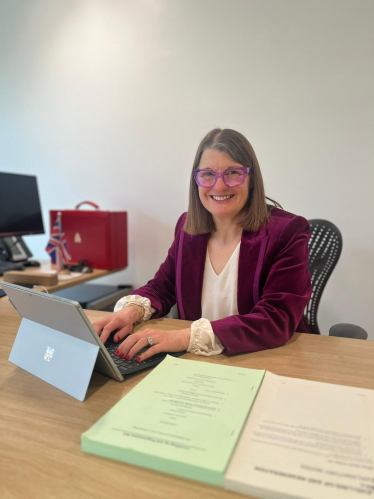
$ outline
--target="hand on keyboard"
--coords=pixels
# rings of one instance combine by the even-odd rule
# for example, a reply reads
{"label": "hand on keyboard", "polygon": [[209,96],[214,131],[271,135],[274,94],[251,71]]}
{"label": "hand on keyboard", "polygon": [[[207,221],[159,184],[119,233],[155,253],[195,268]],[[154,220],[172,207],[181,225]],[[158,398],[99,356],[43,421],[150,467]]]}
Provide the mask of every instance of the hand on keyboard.
{"label": "hand on keyboard", "polygon": [[93,327],[98,335],[99,335],[104,345],[112,332],[117,331],[113,338],[116,343],[131,333],[133,329],[133,325],[139,318],[139,311],[142,312],[141,308],[130,306],[121,310],[114,314],[110,315],[99,321],[93,323]]}
{"label": "hand on keyboard", "polygon": [[[115,354],[127,359],[130,360],[135,357],[137,361],[141,362],[156,354],[163,352],[181,352],[187,350],[190,340],[191,328],[187,328],[182,330],[170,331],[162,331],[152,328],[148,328],[140,332],[128,336],[118,347]],[[149,348],[144,352],[140,354],[141,350],[149,346]]]}
{"label": "hand on keyboard", "polygon": [[[139,313],[136,307],[131,307],[125,308],[114,314],[94,323],[93,327],[102,340],[104,344],[111,338],[116,343],[124,339],[122,343],[118,345],[115,351],[115,355],[130,360],[134,358],[139,362],[143,361],[156,354],[163,352],[181,352],[187,350],[190,340],[191,328],[174,331],[162,331],[150,328],[134,334],[130,334],[133,329],[133,323],[139,319]],[[141,352],[144,348],[149,348],[145,351]],[[147,338],[151,338],[150,342]]]}

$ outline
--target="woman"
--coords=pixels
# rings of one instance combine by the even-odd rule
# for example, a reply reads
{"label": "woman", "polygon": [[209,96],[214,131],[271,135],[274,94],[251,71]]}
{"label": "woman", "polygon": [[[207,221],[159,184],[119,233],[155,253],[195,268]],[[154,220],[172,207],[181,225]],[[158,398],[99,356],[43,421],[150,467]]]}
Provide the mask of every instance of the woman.
{"label": "woman", "polygon": [[[290,339],[295,331],[309,332],[302,315],[312,293],[308,266],[308,243],[310,232],[308,221],[274,206],[267,205],[261,173],[255,153],[246,138],[238,132],[228,129],[215,129],[208,133],[199,146],[192,169],[188,212],[179,219],[175,232],[175,238],[165,261],[151,281],[117,303],[114,314],[95,323],[94,327],[104,343],[112,331],[118,330],[113,339],[118,342],[127,337],[118,347],[116,354],[131,360],[143,348],[153,343],[148,350],[136,358],[140,361],[162,351],[174,352],[186,350],[199,355],[230,354],[257,351],[282,345]],[[189,328],[177,331],[161,331],[150,328],[130,336],[134,324],[153,318],[165,316],[176,302],[180,319],[195,321]]]}

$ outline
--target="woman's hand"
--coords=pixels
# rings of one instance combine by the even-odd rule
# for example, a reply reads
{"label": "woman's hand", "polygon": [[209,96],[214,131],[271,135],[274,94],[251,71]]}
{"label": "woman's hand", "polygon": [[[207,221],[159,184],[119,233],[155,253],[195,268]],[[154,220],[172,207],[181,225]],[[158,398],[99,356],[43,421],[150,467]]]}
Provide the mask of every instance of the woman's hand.
{"label": "woman's hand", "polygon": [[148,346],[148,337],[152,338],[153,344],[149,349],[135,359],[139,361],[142,361],[160,352],[180,352],[188,349],[190,340],[191,330],[190,328],[174,331],[164,331],[151,328],[148,328],[144,330],[127,337],[118,348],[115,354],[125,358],[128,360],[132,359],[142,349]]}
{"label": "woman's hand", "polygon": [[133,325],[141,316],[143,312],[142,308],[136,305],[132,305],[122,309],[114,314],[92,324],[96,332],[100,337],[104,345],[113,330],[118,330],[114,337],[114,341],[118,342],[126,336],[130,334],[133,329]]}

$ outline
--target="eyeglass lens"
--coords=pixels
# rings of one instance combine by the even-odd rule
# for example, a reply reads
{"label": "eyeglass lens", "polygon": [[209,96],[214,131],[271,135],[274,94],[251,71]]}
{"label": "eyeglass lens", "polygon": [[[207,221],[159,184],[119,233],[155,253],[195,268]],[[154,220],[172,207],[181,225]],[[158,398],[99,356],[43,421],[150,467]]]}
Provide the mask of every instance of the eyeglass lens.
{"label": "eyeglass lens", "polygon": [[[242,184],[244,179],[244,171],[239,169],[233,169],[235,168],[224,171],[224,180],[227,185],[231,187],[234,187]],[[205,187],[213,186],[216,180],[216,173],[213,171],[200,171],[197,176],[199,184]]]}

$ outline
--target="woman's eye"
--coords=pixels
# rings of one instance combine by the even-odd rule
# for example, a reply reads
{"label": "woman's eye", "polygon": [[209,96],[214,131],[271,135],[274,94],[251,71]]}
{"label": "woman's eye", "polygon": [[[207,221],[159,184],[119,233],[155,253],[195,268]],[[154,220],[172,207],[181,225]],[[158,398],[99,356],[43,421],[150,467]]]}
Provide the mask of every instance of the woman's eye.
{"label": "woman's eye", "polygon": [[204,178],[209,178],[214,177],[214,173],[212,172],[201,172],[200,176]]}
{"label": "woman's eye", "polygon": [[241,170],[237,170],[233,169],[234,170],[228,170],[226,173],[226,175],[235,176],[239,176],[243,173],[242,172]]}

